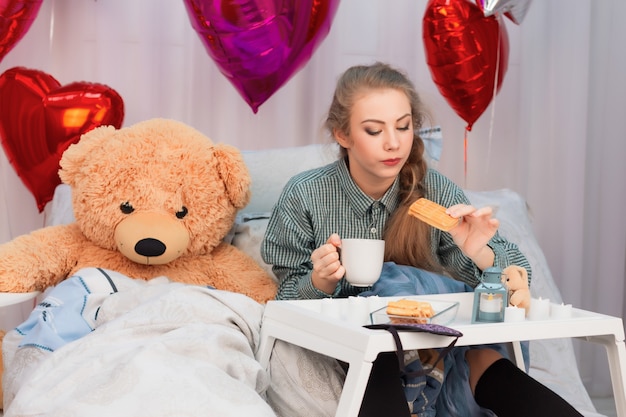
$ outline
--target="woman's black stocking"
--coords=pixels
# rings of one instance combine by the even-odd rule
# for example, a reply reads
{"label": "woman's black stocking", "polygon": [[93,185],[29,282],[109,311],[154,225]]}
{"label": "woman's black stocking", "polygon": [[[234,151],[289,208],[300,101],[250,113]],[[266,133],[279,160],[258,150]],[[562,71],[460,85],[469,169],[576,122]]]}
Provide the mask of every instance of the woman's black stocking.
{"label": "woman's black stocking", "polygon": [[480,406],[491,410],[499,417],[570,417],[583,417],[573,407],[557,394],[528,375],[508,359],[500,359],[492,364],[483,374],[478,381],[475,390],[475,400]]}

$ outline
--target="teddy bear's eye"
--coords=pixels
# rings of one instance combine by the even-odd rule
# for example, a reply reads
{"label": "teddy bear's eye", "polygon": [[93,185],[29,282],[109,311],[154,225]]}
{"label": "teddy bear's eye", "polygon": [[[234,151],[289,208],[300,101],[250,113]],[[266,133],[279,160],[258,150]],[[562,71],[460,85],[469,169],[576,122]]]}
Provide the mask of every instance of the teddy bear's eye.
{"label": "teddy bear's eye", "polygon": [[120,207],[121,212],[125,214],[131,214],[134,210],[133,206],[132,206],[128,201],[121,204]]}
{"label": "teddy bear's eye", "polygon": [[182,208],[180,211],[176,212],[176,217],[180,219],[183,219],[188,213],[188,209],[184,206],[182,206]]}

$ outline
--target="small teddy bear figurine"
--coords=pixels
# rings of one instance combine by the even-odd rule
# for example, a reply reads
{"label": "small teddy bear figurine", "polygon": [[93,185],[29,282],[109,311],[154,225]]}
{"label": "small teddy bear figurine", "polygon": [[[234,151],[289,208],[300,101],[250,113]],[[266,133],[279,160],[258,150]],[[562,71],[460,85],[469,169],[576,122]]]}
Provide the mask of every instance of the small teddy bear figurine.
{"label": "small teddy bear figurine", "polygon": [[525,309],[527,315],[530,308],[531,302],[531,296],[528,281],[528,273],[525,268],[517,265],[511,265],[503,269],[502,281],[503,285],[507,288],[508,292],[509,305]]}

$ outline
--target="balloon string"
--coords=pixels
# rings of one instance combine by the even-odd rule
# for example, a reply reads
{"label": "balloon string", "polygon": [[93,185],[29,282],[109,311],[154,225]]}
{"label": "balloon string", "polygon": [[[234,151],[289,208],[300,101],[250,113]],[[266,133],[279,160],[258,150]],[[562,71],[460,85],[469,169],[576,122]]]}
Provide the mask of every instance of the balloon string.
{"label": "balloon string", "polygon": [[55,19],[54,7],[51,8],[50,20],[49,41],[49,55],[52,50],[54,39]]}
{"label": "balloon string", "polygon": [[[493,132],[494,128],[497,89],[499,77],[500,58],[501,56],[500,51],[502,30],[501,28],[498,32],[497,50],[496,57],[496,64],[495,71],[493,92],[491,112],[490,123],[488,138],[487,171],[485,172],[489,173],[491,157]],[[499,25],[504,23],[498,14],[496,18]]]}
{"label": "balloon string", "polygon": [[468,155],[467,157],[468,151],[468,136],[469,128],[466,127],[464,134],[464,153],[463,157],[464,161],[464,188],[468,189],[467,188],[467,171]]}

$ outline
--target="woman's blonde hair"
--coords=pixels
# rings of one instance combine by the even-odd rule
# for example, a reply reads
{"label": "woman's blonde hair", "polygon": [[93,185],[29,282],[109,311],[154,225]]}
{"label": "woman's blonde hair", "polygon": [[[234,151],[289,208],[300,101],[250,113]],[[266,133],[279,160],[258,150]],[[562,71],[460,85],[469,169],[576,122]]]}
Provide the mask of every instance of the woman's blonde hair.
{"label": "woman's blonde hair", "polygon": [[[403,92],[407,97],[410,103],[414,136],[409,157],[399,174],[400,184],[400,206],[387,222],[385,234],[386,245],[385,256],[386,260],[405,265],[410,265],[441,273],[442,268],[433,258],[430,240],[430,230],[426,224],[407,215],[408,207],[418,198],[425,195],[423,180],[427,171],[427,163],[424,157],[424,143],[418,134],[427,115],[414,85],[405,73],[384,63],[377,62],[371,65],[360,65],[351,67],[344,72],[338,81],[328,113],[325,126],[332,137],[336,131],[350,135],[350,118],[353,105],[360,95],[370,90],[393,89]],[[346,150],[341,148],[341,156],[346,157]]]}

